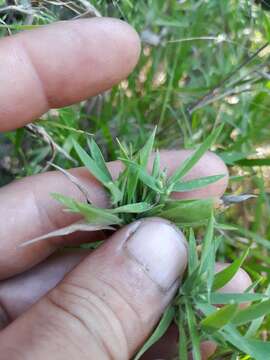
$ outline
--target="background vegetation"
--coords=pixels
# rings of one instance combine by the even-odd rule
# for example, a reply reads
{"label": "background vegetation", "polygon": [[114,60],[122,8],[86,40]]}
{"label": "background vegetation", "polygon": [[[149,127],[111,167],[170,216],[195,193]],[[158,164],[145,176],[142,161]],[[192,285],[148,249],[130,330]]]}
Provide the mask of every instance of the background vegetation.
{"label": "background vegetation", "polygon": [[[237,231],[223,230],[224,242],[219,253],[220,260],[232,261],[249,245],[253,245],[244,266],[254,281],[260,280],[259,287],[263,292],[270,284],[270,226],[269,222],[270,208],[269,200],[270,190],[270,114],[270,74],[269,70],[270,48],[270,15],[267,11],[267,1],[264,1],[264,8],[250,0],[136,0],[109,1],[102,0],[90,1],[84,0],[62,1],[58,0],[31,1],[0,1],[1,36],[21,30],[26,26],[50,23],[59,20],[100,15],[121,18],[133,25],[141,35],[143,47],[139,65],[130,77],[112,90],[75,106],[48,112],[36,127],[30,127],[0,135],[0,186],[15,179],[47,170],[47,161],[53,158],[55,163],[64,168],[68,168],[78,165],[79,161],[73,148],[72,137],[84,145],[86,132],[95,134],[97,142],[102,146],[109,161],[117,156],[116,135],[123,141],[132,142],[135,148],[144,144],[154,126],[158,125],[157,144],[158,148],[190,148],[203,141],[216,124],[225,123],[224,130],[214,150],[221,156],[230,168],[230,185],[227,192],[235,194],[250,193],[258,197],[229,209],[224,216],[223,221],[236,226]],[[257,337],[269,340],[270,323],[265,319],[257,333]]]}

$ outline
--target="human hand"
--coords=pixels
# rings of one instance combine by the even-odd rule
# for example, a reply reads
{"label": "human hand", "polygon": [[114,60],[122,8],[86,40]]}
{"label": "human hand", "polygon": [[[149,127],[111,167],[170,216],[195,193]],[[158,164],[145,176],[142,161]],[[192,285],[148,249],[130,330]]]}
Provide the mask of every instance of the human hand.
{"label": "human hand", "polygon": [[[87,234],[79,233],[63,238],[55,238],[22,248],[17,247],[25,241],[77,221],[76,215],[61,211],[61,206],[49,196],[51,192],[57,192],[80,199],[82,194],[59,172],[50,172],[18,181],[0,189],[0,237],[1,241],[0,264],[0,321],[2,328],[0,335],[1,359],[57,359],[129,359],[148,336],[173,296],[186,266],[186,248],[183,236],[165,221],[158,219],[146,220],[129,225],[116,233],[97,250],[90,254],[81,251],[55,252],[61,247],[94,240],[103,235],[98,233]],[[5,131],[17,128],[35,119],[52,107],[65,106],[102,92],[126,77],[136,64],[139,55],[140,47],[137,35],[128,25],[116,20],[101,18],[56,24],[0,40],[0,56],[2,63],[0,75],[0,130]],[[187,176],[193,178],[223,173],[227,171],[221,160],[208,152]],[[102,188],[84,168],[70,170],[90,191],[94,202],[100,206],[106,206],[107,198]],[[169,358],[174,350],[175,334],[173,329],[158,346],[148,354],[148,359]],[[166,151],[161,153],[161,165],[171,172],[188,156],[189,151]],[[191,194],[181,194],[181,197],[197,197],[222,196],[228,181],[224,178],[204,189],[195,191]],[[227,287],[232,292],[242,291],[251,284],[248,277],[242,270]],[[111,171],[115,176],[119,171],[119,164],[112,161],[109,165]],[[203,344],[204,357],[213,351],[213,344]]]}

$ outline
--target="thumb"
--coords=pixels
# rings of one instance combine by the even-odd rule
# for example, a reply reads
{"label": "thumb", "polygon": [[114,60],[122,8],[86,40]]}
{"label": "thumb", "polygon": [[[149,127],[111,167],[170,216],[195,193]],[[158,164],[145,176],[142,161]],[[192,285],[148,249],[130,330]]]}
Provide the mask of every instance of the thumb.
{"label": "thumb", "polygon": [[172,224],[160,219],[154,218],[136,222],[123,228],[112,236],[108,241],[87,257],[55,288],[23,315],[1,332],[0,343],[2,360],[25,359],[30,360],[35,359],[44,360],[50,358],[57,360],[90,359],[129,359],[149,335],[165,308],[173,297],[185,268],[187,260],[187,251],[184,237]]}

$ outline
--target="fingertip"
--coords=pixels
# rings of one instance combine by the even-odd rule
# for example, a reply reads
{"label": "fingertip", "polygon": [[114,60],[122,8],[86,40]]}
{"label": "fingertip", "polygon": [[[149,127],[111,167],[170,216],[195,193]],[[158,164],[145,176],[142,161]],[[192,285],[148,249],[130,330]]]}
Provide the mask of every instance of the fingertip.
{"label": "fingertip", "polygon": [[5,93],[1,94],[0,105],[2,118],[0,124],[1,131],[11,130],[39,117],[50,108],[57,108],[70,105],[83,100],[107,90],[127,77],[137,63],[140,53],[140,42],[138,34],[131,26],[120,20],[109,18],[93,18],[58,22],[19,33],[13,36],[1,39],[0,48],[1,65],[4,70],[0,75],[0,83],[5,85]]}
{"label": "fingertip", "polygon": [[104,45],[111,47],[115,50],[111,52],[111,62],[115,61],[115,75],[119,77],[118,81],[124,78],[133,70],[137,63],[141,52],[141,42],[138,34],[134,28],[126,22],[119,19],[107,17],[101,17],[99,18],[85,19],[74,21],[74,26],[79,21],[87,23],[88,31],[91,31],[94,25],[96,29],[99,32],[101,40],[104,39]]}
{"label": "fingertip", "polygon": [[122,65],[126,66],[126,73],[129,74],[134,68],[136,66],[140,56],[141,50],[141,43],[139,35],[135,29],[130,25],[128,23],[118,19],[112,18],[107,18],[106,20],[111,22],[117,33],[118,41],[122,41],[122,47],[126,50],[123,53],[124,60]]}

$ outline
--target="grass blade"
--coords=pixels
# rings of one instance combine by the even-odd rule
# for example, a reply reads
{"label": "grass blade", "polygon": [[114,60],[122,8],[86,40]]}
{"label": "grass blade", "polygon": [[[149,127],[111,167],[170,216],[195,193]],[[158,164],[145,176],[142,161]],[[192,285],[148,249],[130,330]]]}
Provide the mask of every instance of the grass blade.
{"label": "grass blade", "polygon": [[193,229],[191,228],[190,227],[188,246],[189,246],[188,257],[189,257],[188,264],[188,272],[190,276],[198,266],[198,258],[196,246],[196,241]]}
{"label": "grass blade", "polygon": [[186,313],[189,330],[189,332],[192,344],[192,349],[193,359],[196,360],[201,360],[200,343],[200,338],[197,329],[197,325],[195,315],[190,303],[189,304],[186,300],[185,305]]}
{"label": "grass blade", "polygon": [[198,149],[194,151],[192,155],[183,162],[182,164],[169,179],[168,183],[169,185],[177,183],[180,179],[188,173],[191,169],[201,158],[206,152],[215,142],[221,132],[224,126],[220,126],[214,130],[198,148]]}
{"label": "grass blade", "polygon": [[247,302],[251,302],[265,299],[267,296],[263,294],[249,293],[220,293],[214,292],[210,294],[210,300],[211,304],[229,304],[233,301],[235,303],[239,304]]}
{"label": "grass blade", "polygon": [[143,168],[146,168],[151,154],[152,153],[154,144],[157,127],[155,127],[155,128],[144,146],[139,152],[139,156],[140,164]]}
{"label": "grass blade", "polygon": [[244,324],[253,320],[261,317],[266,315],[270,313],[270,300],[266,300],[257,304],[252,305],[242,310],[240,310],[233,320],[232,323],[236,325],[239,325]]}
{"label": "grass blade", "polygon": [[209,256],[213,255],[211,254],[213,250],[213,244],[214,224],[214,216],[212,211],[211,214],[208,224],[205,236],[203,242],[201,259],[200,260],[200,270],[201,274],[202,274],[207,271],[209,263]]}
{"label": "grass blade", "polygon": [[101,151],[99,147],[92,137],[90,141],[89,138],[87,140],[91,155],[93,159],[98,165],[98,166],[107,177],[111,182],[112,180],[112,178],[110,173],[108,169],[105,161]]}
{"label": "grass blade", "polygon": [[179,359],[184,360],[188,360],[188,340],[187,335],[185,331],[184,323],[184,319],[185,313],[184,315],[181,311],[180,313],[180,317],[178,327],[179,325],[179,334],[180,332],[181,336],[179,336],[179,342],[178,346],[179,350]]}
{"label": "grass blade", "polygon": [[111,210],[107,209],[98,208],[86,203],[79,202],[75,200],[59,194],[51,194],[55,199],[61,203],[70,211],[76,213],[81,213],[84,217],[87,222],[94,225],[106,225],[121,224],[122,220],[116,215],[111,212]]}
{"label": "grass blade", "polygon": [[95,225],[87,223],[83,221],[78,222],[70,225],[56,230],[39,237],[33,239],[25,242],[20,245],[20,247],[24,247],[37,242],[51,238],[61,236],[65,236],[73,233],[79,231],[89,231],[110,230],[114,230],[114,228],[110,226],[106,225]]}
{"label": "grass blade", "polygon": [[160,155],[158,151],[156,151],[156,153],[153,164],[152,169],[152,175],[154,178],[158,177],[158,176],[160,172]]}
{"label": "grass blade", "polygon": [[196,179],[188,181],[183,181],[185,182],[180,181],[174,184],[172,191],[177,192],[185,192],[194,190],[202,188],[207,186],[211,184],[216,182],[221,179],[224,178],[225,175],[215,175],[213,176],[209,176]]}
{"label": "grass blade", "polygon": [[99,180],[106,187],[107,183],[112,181],[112,179],[110,175],[108,175],[107,171],[103,170],[102,166],[100,167],[98,163],[92,159],[92,158],[78,143],[74,141],[74,147],[80,159],[85,166],[97,180]]}
{"label": "grass blade", "polygon": [[159,216],[172,221],[178,224],[184,223],[193,225],[195,223],[201,223],[208,220],[210,218],[213,208],[213,199],[196,199],[194,200],[172,200],[167,202],[164,207],[160,212],[158,216]]}
{"label": "grass blade", "polygon": [[137,354],[134,359],[135,360],[139,360],[145,352],[163,336],[171,324],[175,314],[175,310],[174,307],[170,306],[164,313],[157,327],[152,334]]}
{"label": "grass blade", "polygon": [[92,158],[78,143],[74,141],[74,147],[79,157],[84,165],[96,179],[100,181],[110,192],[112,196],[112,203],[114,204],[118,202],[122,199],[123,194],[115,184],[113,181],[111,176],[106,166],[106,164],[102,156],[100,157],[99,151],[97,145],[94,143],[91,144],[94,153],[95,159]]}
{"label": "grass blade", "polygon": [[233,263],[215,275],[212,289],[214,290],[214,291],[219,289],[226,285],[235,275],[239,269],[242,265],[248,255],[249,251],[249,247],[240,258],[235,259]]}
{"label": "grass blade", "polygon": [[127,168],[131,168],[133,171],[133,172],[137,173],[139,178],[146,186],[155,191],[158,193],[161,193],[161,190],[156,180],[152,175],[148,174],[146,170],[144,168],[133,161],[132,161],[125,159],[120,159],[126,164]]}
{"label": "grass blade", "polygon": [[200,325],[206,332],[211,333],[215,332],[221,329],[232,320],[235,316],[238,310],[238,304],[230,304],[228,305],[223,307],[217,310],[213,313],[209,315],[201,321]]}
{"label": "grass blade", "polygon": [[142,213],[147,211],[151,209],[152,207],[151,205],[145,202],[139,202],[141,203],[137,203],[126,205],[121,206],[111,210],[112,213]]}

